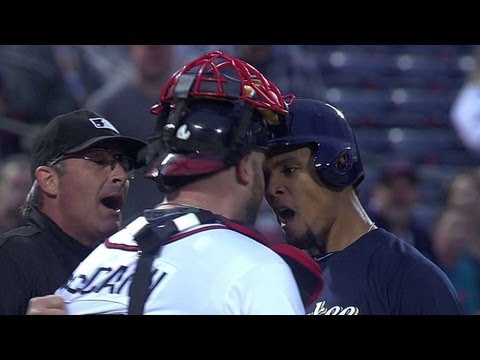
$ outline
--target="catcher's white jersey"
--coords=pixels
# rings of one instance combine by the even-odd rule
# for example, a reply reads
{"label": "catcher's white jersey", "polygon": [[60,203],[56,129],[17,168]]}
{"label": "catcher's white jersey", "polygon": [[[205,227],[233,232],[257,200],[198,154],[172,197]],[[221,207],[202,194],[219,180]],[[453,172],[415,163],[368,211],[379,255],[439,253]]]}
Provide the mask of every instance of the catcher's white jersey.
{"label": "catcher's white jersey", "polygon": [[[176,236],[177,240],[163,246],[153,264],[153,273],[149,296],[145,304],[144,314],[306,314],[295,279],[289,267],[280,256],[262,244],[247,236],[232,230],[221,224],[199,224],[186,214],[176,220],[177,227],[182,231]],[[56,295],[62,296],[67,304],[67,313],[72,314],[127,314],[129,299],[128,293],[139,255],[137,244],[133,237],[147,222],[144,217],[139,217],[124,229],[115,234],[97,248],[78,266],[65,286],[57,290]]]}

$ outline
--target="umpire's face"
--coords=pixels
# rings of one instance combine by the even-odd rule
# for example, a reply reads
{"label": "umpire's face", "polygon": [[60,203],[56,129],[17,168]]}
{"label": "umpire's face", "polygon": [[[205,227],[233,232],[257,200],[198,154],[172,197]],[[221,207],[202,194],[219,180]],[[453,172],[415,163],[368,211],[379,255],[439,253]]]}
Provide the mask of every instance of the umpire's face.
{"label": "umpire's face", "polygon": [[121,210],[128,192],[129,185],[128,174],[126,170],[119,162],[115,161],[115,155],[118,159],[126,153],[118,146],[111,145],[103,149],[107,151],[102,153],[102,149],[97,150],[92,153],[92,149],[69,155],[52,167],[43,166],[37,169],[37,177],[43,184],[42,188],[47,198],[44,205],[53,209],[57,217],[55,221],[68,235],[87,245],[96,245],[114,233],[119,229]]}

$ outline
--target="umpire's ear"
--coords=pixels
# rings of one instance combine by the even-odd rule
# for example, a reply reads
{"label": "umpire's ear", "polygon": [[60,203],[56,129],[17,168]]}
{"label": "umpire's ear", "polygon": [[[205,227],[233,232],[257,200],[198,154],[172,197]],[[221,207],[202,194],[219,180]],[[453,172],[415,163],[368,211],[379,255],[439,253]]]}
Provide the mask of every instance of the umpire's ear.
{"label": "umpire's ear", "polygon": [[53,167],[45,166],[39,166],[35,172],[35,177],[38,184],[41,187],[42,191],[52,196],[56,196],[58,189],[58,182],[59,176],[57,171]]}

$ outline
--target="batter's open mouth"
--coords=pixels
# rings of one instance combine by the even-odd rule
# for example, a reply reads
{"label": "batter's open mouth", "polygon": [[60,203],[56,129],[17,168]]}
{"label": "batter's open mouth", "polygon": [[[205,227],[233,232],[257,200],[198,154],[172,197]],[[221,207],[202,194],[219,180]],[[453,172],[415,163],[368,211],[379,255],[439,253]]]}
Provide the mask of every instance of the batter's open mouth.
{"label": "batter's open mouth", "polygon": [[276,212],[277,214],[277,219],[279,223],[283,226],[295,216],[295,211],[294,211],[289,208],[284,208]]}

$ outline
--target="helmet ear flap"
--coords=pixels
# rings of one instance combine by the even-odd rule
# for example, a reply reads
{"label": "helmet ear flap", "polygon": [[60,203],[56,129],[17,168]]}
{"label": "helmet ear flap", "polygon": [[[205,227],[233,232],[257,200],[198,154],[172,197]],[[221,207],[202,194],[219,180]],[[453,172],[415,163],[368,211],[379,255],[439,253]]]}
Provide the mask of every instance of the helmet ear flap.
{"label": "helmet ear flap", "polygon": [[352,167],[353,161],[352,156],[352,152],[351,148],[347,148],[341,153],[337,157],[333,164],[334,168],[337,173],[341,175],[345,175]]}
{"label": "helmet ear flap", "polygon": [[335,157],[335,160],[331,162],[327,162],[326,166],[322,167],[317,167],[317,173],[320,179],[330,188],[335,191],[340,191],[352,184],[356,177],[356,171],[353,167],[354,163],[354,159],[352,153],[352,149],[348,147]]}

